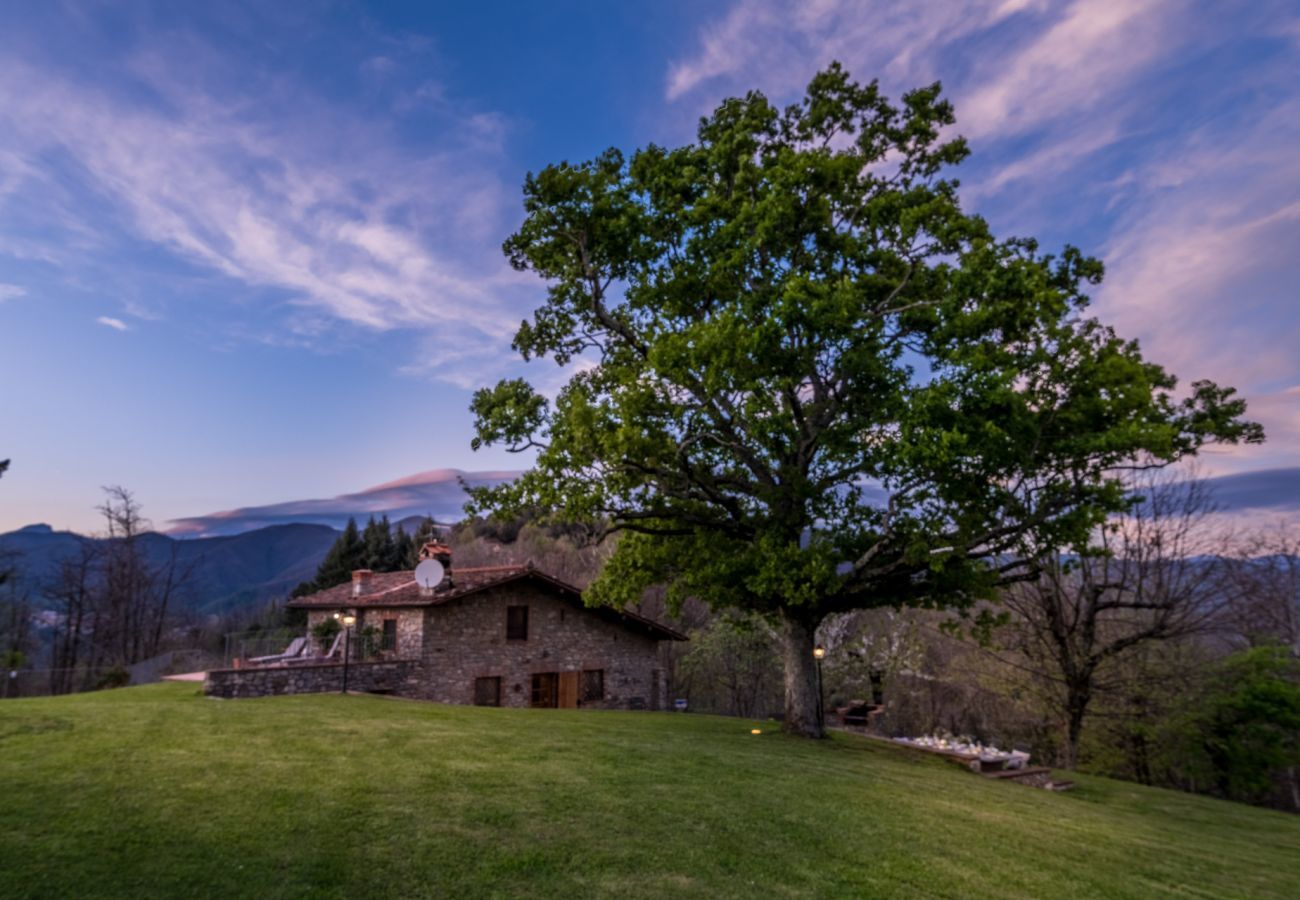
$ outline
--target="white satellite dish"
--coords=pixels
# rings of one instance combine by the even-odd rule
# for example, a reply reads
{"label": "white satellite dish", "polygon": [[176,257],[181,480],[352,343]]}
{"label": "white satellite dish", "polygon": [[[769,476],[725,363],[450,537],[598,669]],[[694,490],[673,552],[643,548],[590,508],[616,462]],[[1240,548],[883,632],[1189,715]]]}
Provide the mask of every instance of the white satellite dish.
{"label": "white satellite dish", "polygon": [[443,581],[445,571],[444,566],[436,559],[427,559],[420,562],[417,566],[414,573],[417,584],[425,590],[432,590]]}

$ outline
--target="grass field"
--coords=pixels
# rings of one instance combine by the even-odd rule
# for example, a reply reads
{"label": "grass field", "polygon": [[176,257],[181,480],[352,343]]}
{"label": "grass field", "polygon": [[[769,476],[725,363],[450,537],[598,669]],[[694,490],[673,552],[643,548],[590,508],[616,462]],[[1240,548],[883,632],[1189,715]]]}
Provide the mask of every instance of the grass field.
{"label": "grass field", "polygon": [[1059,794],[979,779],[935,758],[851,736],[813,743],[769,732],[753,737],[749,721],[691,715],[479,709],[356,696],[313,696],[220,702],[199,697],[195,685],[166,685],[0,704],[0,897],[37,897],[800,896],[907,897],[1300,897],[1300,818],[1102,779],[1081,778],[1075,791]]}

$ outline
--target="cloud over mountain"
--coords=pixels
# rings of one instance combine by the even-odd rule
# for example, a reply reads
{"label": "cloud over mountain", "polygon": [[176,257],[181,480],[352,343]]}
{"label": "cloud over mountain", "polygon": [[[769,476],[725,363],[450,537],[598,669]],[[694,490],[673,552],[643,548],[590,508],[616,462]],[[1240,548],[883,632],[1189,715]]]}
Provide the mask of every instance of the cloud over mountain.
{"label": "cloud over mountain", "polygon": [[500,484],[515,478],[518,472],[502,471],[465,472],[457,469],[436,469],[333,498],[293,501],[254,507],[249,507],[172,520],[168,533],[179,537],[206,537],[235,534],[270,525],[296,523],[321,524],[341,529],[350,516],[362,520],[372,516],[387,515],[393,522],[412,516],[431,516],[441,521],[461,519],[466,495],[461,481],[472,486]]}

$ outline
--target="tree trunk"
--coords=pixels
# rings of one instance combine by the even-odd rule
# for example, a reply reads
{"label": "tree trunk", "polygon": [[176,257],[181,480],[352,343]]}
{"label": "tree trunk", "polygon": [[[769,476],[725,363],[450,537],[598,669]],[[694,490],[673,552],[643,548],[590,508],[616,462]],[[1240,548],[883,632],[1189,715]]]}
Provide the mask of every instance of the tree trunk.
{"label": "tree trunk", "polygon": [[1065,768],[1075,769],[1078,762],[1078,755],[1081,732],[1087,708],[1090,698],[1086,692],[1078,688],[1070,690],[1067,700],[1067,727]]}
{"label": "tree trunk", "polygon": [[785,712],[784,730],[790,733],[816,738],[824,737],[824,725],[819,714],[821,710],[816,664],[813,654],[815,627],[789,611],[782,611],[780,633],[784,668]]}

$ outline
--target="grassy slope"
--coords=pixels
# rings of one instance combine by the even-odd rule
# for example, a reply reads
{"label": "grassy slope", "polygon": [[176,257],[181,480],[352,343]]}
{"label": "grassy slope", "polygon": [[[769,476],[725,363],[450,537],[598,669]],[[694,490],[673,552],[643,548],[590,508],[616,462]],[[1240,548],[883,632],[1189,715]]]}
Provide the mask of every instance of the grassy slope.
{"label": "grassy slope", "polygon": [[1300,896],[1300,818],[1101,779],[1082,778],[1075,792],[1058,794],[981,780],[937,759],[850,736],[816,744],[769,733],[752,737],[748,722],[690,715],[494,710],[335,695],[227,702],[204,700],[191,685],[161,685],[96,694],[0,703],[0,896],[533,896],[990,896],[1005,897]]}

